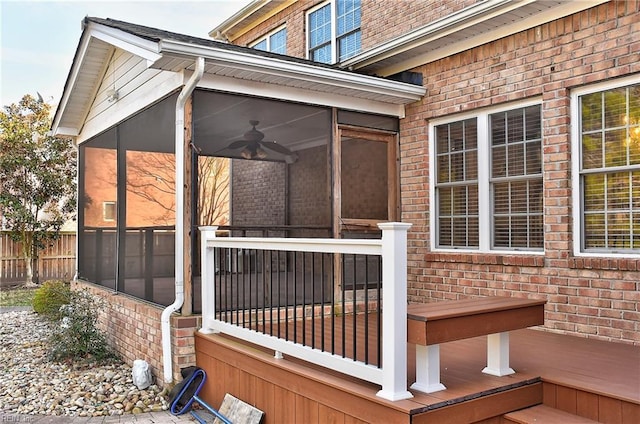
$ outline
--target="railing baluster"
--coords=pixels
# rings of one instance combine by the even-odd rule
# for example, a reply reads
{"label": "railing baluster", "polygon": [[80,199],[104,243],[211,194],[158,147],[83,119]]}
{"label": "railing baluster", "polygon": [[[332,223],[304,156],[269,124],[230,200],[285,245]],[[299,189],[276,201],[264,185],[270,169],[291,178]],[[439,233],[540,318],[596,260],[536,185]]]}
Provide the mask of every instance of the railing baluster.
{"label": "railing baluster", "polygon": [[263,331],[267,332],[266,331],[266,319],[265,314],[267,303],[266,298],[267,294],[266,281],[266,274],[265,270],[266,258],[265,259],[266,251],[264,250],[260,250],[261,254],[261,258],[262,260],[260,273],[261,277],[262,295],[262,303],[261,318]]}
{"label": "railing baluster", "polygon": [[294,252],[294,299],[295,297],[294,304],[294,335],[293,339],[297,344],[298,340],[298,312],[297,314],[298,308],[298,256],[300,252]]}
{"label": "railing baluster", "polygon": [[[330,292],[331,300],[331,353],[335,355],[335,319],[336,315],[335,311],[336,307],[335,302],[336,302],[335,295],[335,285],[332,280]],[[335,261],[332,256],[330,261],[331,267],[331,274],[333,280],[335,276],[335,269],[336,265]]]}
{"label": "railing baluster", "polygon": [[315,260],[316,256],[315,252],[311,252],[311,289],[312,293],[311,306],[311,347],[315,348],[316,337],[315,336],[315,326],[316,328],[315,319],[315,300],[316,302],[315,293],[315,282],[316,278],[315,267]]}
{"label": "railing baluster", "polygon": [[289,296],[290,284],[289,286],[290,280],[290,271],[289,273],[290,265],[289,260],[290,252],[285,252],[284,262],[285,276],[285,315],[286,313],[285,320],[285,340],[289,340],[289,317],[290,303]]}
{"label": "railing baluster", "polygon": [[376,283],[377,295],[377,305],[376,309],[377,313],[377,324],[376,328],[378,341],[377,346],[377,359],[379,368],[383,366],[382,361],[382,351],[383,335],[381,331],[382,327],[382,289],[381,285],[382,281],[382,261],[378,259],[378,278]]}
{"label": "railing baluster", "polygon": [[325,352],[325,306],[326,302],[325,295],[325,254],[321,253],[320,256],[321,263],[320,266],[320,275],[321,279],[320,284],[320,292],[321,300],[320,304],[321,316],[321,350]]}
{"label": "railing baluster", "polygon": [[363,291],[364,297],[364,305],[365,309],[364,318],[364,363],[369,364],[369,304],[368,290],[369,282],[369,255],[364,256],[365,262],[365,282]]}
{"label": "railing baluster", "polygon": [[277,297],[278,301],[277,310],[277,337],[280,338],[281,336],[281,305],[282,301],[281,296],[281,282],[280,273],[281,275],[280,266],[281,252],[277,250],[277,256],[276,261],[277,265],[276,269],[277,283]]}
{"label": "railing baluster", "polygon": [[357,314],[357,279],[358,259],[359,255],[354,255],[353,277],[352,298],[352,310],[353,318],[352,323],[353,327],[352,342],[353,346],[352,348],[354,361],[357,359]]}
{"label": "railing baluster", "polygon": [[346,352],[346,337],[345,333],[346,313],[346,289],[345,285],[346,277],[346,265],[345,267],[346,254],[343,254],[342,257],[343,264],[342,265],[342,275],[343,273],[341,292],[341,308],[342,312],[341,317],[342,325],[341,334],[341,338],[342,356],[344,359]]}
{"label": "railing baluster", "polygon": [[[214,238],[209,230],[203,244],[203,262],[218,264],[220,275],[212,277],[211,267],[203,266],[203,302],[203,332],[220,331],[317,364],[381,385],[382,389],[377,395],[389,400],[405,399],[411,395],[406,389],[406,348],[401,341],[406,327],[406,234],[409,225],[400,223],[380,224],[383,231],[382,240],[310,239],[264,239]],[[383,296],[387,313],[382,317]],[[334,285],[335,278],[342,282],[340,286]],[[372,337],[378,340],[376,347]]]}

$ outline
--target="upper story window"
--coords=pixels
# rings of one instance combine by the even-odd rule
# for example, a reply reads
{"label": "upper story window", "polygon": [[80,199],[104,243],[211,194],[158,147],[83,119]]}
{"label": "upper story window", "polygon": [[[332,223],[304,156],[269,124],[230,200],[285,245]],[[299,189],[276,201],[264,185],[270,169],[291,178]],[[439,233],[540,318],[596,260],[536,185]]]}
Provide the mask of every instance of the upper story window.
{"label": "upper story window", "polygon": [[336,63],[347,59],[359,53],[361,48],[361,0],[331,0],[316,7],[308,12],[307,19],[308,38],[307,42],[308,50],[308,58],[316,62],[329,63]]}
{"label": "upper story window", "polygon": [[573,121],[577,124],[573,136],[574,151],[579,153],[573,163],[579,168],[573,184],[580,189],[574,200],[574,210],[580,213],[575,219],[574,230],[576,237],[576,253],[640,253],[640,81],[637,77],[612,84],[606,83],[578,90],[572,95]]}
{"label": "upper story window", "polygon": [[250,46],[255,49],[282,54],[286,54],[286,44],[287,32],[286,27],[282,27],[270,33],[264,37],[258,40]]}
{"label": "upper story window", "polygon": [[484,251],[498,250],[543,251],[543,197],[541,108],[538,103],[512,109],[492,112],[484,112],[453,121],[431,124],[431,134],[434,141],[433,188],[435,209],[432,214],[433,242],[437,249],[464,249]]}

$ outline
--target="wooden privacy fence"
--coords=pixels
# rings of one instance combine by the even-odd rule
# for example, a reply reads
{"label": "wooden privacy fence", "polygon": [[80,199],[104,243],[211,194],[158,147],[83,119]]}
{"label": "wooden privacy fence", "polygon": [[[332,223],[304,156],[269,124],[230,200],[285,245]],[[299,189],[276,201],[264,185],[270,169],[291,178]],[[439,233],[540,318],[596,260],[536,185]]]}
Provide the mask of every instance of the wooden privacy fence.
{"label": "wooden privacy fence", "polygon": [[[58,279],[71,280],[75,273],[76,233],[61,233],[57,240],[49,241],[44,249],[40,251],[40,259],[38,264],[39,278],[40,282],[52,279]],[[0,283],[9,283],[24,282],[26,279],[26,265],[22,255],[22,248],[21,243],[12,240],[8,232],[2,231],[0,234]]]}

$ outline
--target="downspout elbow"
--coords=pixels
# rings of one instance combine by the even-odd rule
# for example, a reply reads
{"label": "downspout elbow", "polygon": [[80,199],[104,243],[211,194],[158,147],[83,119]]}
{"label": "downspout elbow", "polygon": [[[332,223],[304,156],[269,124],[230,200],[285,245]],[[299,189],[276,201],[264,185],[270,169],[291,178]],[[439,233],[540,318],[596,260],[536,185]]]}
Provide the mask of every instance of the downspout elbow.
{"label": "downspout elbow", "polygon": [[186,103],[204,74],[205,61],[203,57],[197,57],[195,65],[195,71],[179,94],[176,105],[175,128],[175,158],[176,164],[175,187],[175,202],[176,206],[175,217],[175,301],[162,311],[161,318],[162,347],[163,355],[163,368],[164,382],[168,384],[173,383],[173,374],[171,344],[171,336],[170,319],[171,315],[182,307],[184,300],[184,274],[183,249],[184,231],[183,227],[184,219],[184,172],[185,168],[184,143],[184,111]]}

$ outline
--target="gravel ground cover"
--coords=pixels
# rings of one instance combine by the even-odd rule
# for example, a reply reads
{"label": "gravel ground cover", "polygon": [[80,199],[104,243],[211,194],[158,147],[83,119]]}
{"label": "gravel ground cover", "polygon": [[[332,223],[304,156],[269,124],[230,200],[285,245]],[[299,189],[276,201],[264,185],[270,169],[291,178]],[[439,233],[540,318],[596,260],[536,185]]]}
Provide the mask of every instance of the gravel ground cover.
{"label": "gravel ground cover", "polygon": [[82,417],[114,416],[164,411],[168,409],[167,393],[155,385],[140,391],[132,382],[131,366],[117,362],[101,365],[77,362],[68,362],[58,363],[49,361],[47,357],[47,339],[52,325],[32,311],[0,312],[0,412],[7,414],[33,414]]}

